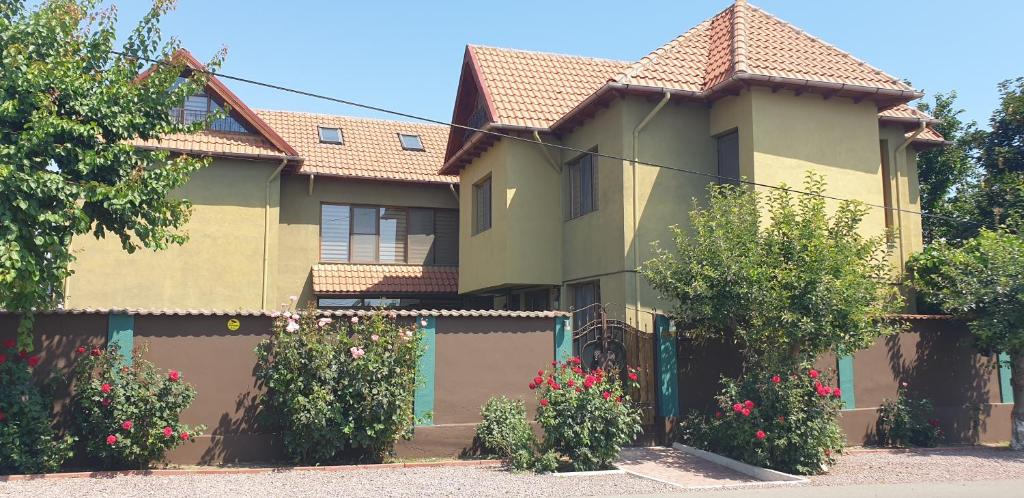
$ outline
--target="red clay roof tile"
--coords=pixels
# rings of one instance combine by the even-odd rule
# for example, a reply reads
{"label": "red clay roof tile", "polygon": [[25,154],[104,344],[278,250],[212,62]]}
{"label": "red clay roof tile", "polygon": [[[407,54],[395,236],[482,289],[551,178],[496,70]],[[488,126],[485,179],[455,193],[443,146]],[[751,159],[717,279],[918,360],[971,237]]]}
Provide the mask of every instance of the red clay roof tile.
{"label": "red clay roof tile", "polygon": [[384,293],[437,293],[454,294],[458,292],[458,268],[453,266],[385,265],[361,264],[317,264],[312,269],[314,292],[319,295],[346,294],[375,292]]}

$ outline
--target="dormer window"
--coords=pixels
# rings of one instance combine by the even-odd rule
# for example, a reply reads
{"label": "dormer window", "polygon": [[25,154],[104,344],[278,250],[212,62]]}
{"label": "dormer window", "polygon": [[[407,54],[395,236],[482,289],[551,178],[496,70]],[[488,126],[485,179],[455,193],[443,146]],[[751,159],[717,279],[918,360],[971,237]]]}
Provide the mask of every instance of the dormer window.
{"label": "dormer window", "polygon": [[[190,124],[206,120],[209,115],[224,111],[220,103],[205,92],[201,92],[194,95],[188,96],[182,106],[171,109],[170,114],[177,123]],[[228,114],[210,122],[208,129],[212,131],[239,133],[251,133],[251,131],[232,116]],[[179,78],[179,82],[183,79]]]}
{"label": "dormer window", "polygon": [[403,149],[411,151],[425,151],[420,135],[398,133],[398,136]]}
{"label": "dormer window", "polygon": [[331,127],[318,127],[319,139],[321,143],[329,144],[344,145],[344,140],[341,128]]}

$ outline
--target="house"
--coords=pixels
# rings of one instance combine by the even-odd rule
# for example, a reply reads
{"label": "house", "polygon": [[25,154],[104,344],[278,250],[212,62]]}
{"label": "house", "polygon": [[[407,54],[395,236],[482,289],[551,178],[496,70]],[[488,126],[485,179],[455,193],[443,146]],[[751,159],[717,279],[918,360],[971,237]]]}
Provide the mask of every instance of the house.
{"label": "house", "polygon": [[[310,301],[324,307],[395,307],[440,308],[463,306],[457,292],[458,230],[456,176],[438,174],[448,132],[444,126],[295,112],[252,110],[214,76],[201,94],[190,97],[177,112],[178,119],[191,123],[215,110],[229,107],[230,113],[199,134],[163,137],[160,141],[138,142],[139,147],[160,147],[179,153],[212,157],[211,165],[195,173],[178,194],[193,202],[193,214],[186,228],[190,241],[158,252],[142,250],[130,255],[122,251],[118,240],[77,237],[73,242],[75,273],[66,280],[65,308],[107,308],[237,310],[276,309],[295,295],[301,306]],[[202,67],[190,54],[180,53],[192,70]]]}
{"label": "house", "polygon": [[928,126],[932,119],[905,104],[923,95],[900,80],[742,0],[636,61],[622,61],[468,45],[453,112],[453,124],[484,129],[483,133],[455,126],[450,129],[441,174],[460,175],[460,294],[490,298],[495,307],[514,309],[576,309],[598,302],[612,305],[612,313],[645,330],[652,330],[652,310],[669,308],[635,271],[652,254],[652,243],[671,244],[669,225],[686,226],[691,199],[704,197],[709,181],[742,177],[762,185],[801,186],[807,170],[823,174],[830,195],[896,209],[870,209],[862,230],[876,236],[888,227],[897,234],[892,243],[899,264],[922,246],[920,217],[904,212],[920,210],[915,151],[944,143],[942,137]]}

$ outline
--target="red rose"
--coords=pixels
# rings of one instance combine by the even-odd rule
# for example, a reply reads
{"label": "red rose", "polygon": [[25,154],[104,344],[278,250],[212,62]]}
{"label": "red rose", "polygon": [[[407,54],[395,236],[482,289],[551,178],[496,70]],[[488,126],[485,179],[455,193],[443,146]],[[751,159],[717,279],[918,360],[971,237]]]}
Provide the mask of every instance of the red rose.
{"label": "red rose", "polygon": [[1,409],[0,411],[0,422],[2,422],[6,419],[6,415]]}
{"label": "red rose", "polygon": [[168,375],[169,380],[174,381],[178,381],[180,377],[180,373],[179,372],[175,370],[171,370]]}
{"label": "red rose", "polygon": [[763,440],[766,438],[766,434],[763,430],[759,430],[755,433],[755,437],[759,440]]}
{"label": "red rose", "polygon": [[573,372],[579,375],[581,375],[583,374],[583,370],[579,367],[578,366],[573,368]]}
{"label": "red rose", "polygon": [[537,386],[532,381],[529,385],[529,389],[534,390]]}
{"label": "red rose", "polygon": [[714,415],[715,418],[721,418],[722,414],[720,411],[716,411]]}
{"label": "red rose", "polygon": [[561,385],[559,383],[555,382],[551,386],[553,390],[559,390],[561,389]]}
{"label": "red rose", "polygon": [[545,407],[548,406],[549,402],[547,399],[541,399],[540,401],[540,405]]}
{"label": "red rose", "polygon": [[751,409],[752,410],[755,406],[755,404],[750,400],[746,400],[745,402],[744,400],[744,405],[747,409]]}
{"label": "red rose", "polygon": [[747,408],[743,408],[741,412],[745,417],[749,417],[751,413],[751,410]]}
{"label": "red rose", "polygon": [[100,389],[102,393],[110,393],[112,388],[110,384],[106,383],[103,383]]}
{"label": "red rose", "polygon": [[628,375],[629,379],[633,381],[637,381],[638,380],[638,376],[636,373],[630,372]]}
{"label": "red rose", "polygon": [[621,397],[623,396],[619,396],[616,398],[616,402],[619,403],[621,403],[623,398]]}
{"label": "red rose", "polygon": [[824,396],[830,396],[832,393],[832,388],[828,386],[822,388],[822,390],[824,394]]}
{"label": "red rose", "polygon": [[589,388],[593,386],[598,380],[595,376],[591,375],[587,375],[585,378],[584,382],[584,386],[585,388]]}
{"label": "red rose", "polygon": [[835,387],[832,392],[833,396],[839,398],[837,397],[841,397],[841,391],[839,387]]}
{"label": "red rose", "polygon": [[12,339],[6,339],[3,344],[5,349],[14,349],[16,346],[16,341]]}
{"label": "red rose", "polygon": [[188,440],[190,437],[189,433],[187,432],[182,432],[180,435],[180,439],[184,440]]}
{"label": "red rose", "polygon": [[96,357],[101,356],[102,352],[99,348],[95,347],[91,350],[90,355]]}
{"label": "red rose", "polygon": [[83,346],[79,346],[76,351],[77,351],[78,354],[83,354],[86,352],[86,348]]}
{"label": "red rose", "polygon": [[814,379],[818,378],[819,374],[819,372],[813,369],[811,369],[810,371],[809,369],[808,376],[813,379]]}
{"label": "red rose", "polygon": [[539,376],[543,376],[544,374],[544,370],[538,370],[537,375]]}
{"label": "red rose", "polygon": [[544,383],[544,381],[542,377],[538,376],[533,379],[533,383],[539,386]]}
{"label": "red rose", "polygon": [[576,390],[577,393],[580,393],[584,390],[581,388],[577,387]]}
{"label": "red rose", "polygon": [[103,398],[101,401],[101,405],[104,407],[108,407],[110,405],[111,401],[109,398]]}
{"label": "red rose", "polygon": [[552,366],[556,366],[557,365],[557,361],[553,360],[551,363]]}
{"label": "red rose", "polygon": [[930,419],[927,423],[933,427],[938,427],[940,423],[941,422],[937,419]]}
{"label": "red rose", "polygon": [[29,367],[36,367],[39,363],[40,360],[38,356],[32,356],[27,359],[27,363]]}
{"label": "red rose", "polygon": [[743,405],[739,403],[737,403],[732,406],[733,411],[737,413],[741,412],[743,409]]}
{"label": "red rose", "polygon": [[18,354],[18,357],[23,359],[27,357],[28,356],[28,352],[24,350],[20,350]]}
{"label": "red rose", "polygon": [[108,435],[106,439],[106,443],[111,446],[115,445],[117,443],[118,439],[115,435]]}
{"label": "red rose", "polygon": [[781,377],[778,375],[774,375],[771,379],[772,382],[776,384],[780,383],[781,381]]}
{"label": "red rose", "polygon": [[608,400],[610,398],[611,394],[610,392],[606,391],[605,390],[602,394],[602,397],[606,400]]}
{"label": "red rose", "polygon": [[575,387],[575,383],[573,379],[569,379],[567,382],[567,386],[571,388],[574,387]]}
{"label": "red rose", "polygon": [[0,365],[4,364],[6,362],[7,358],[5,354],[0,353]]}
{"label": "red rose", "polygon": [[130,420],[125,420],[121,425],[121,427],[125,430],[131,430],[133,427],[133,422]]}
{"label": "red rose", "polygon": [[172,428],[168,426],[163,428],[163,435],[168,438],[169,438],[173,436],[173,432]]}

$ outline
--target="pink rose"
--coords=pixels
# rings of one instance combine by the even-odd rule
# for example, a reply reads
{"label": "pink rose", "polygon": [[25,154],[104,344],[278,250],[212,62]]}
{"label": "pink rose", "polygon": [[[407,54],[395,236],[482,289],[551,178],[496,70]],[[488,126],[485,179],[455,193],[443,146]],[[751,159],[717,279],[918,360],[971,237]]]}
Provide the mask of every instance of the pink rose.
{"label": "pink rose", "polygon": [[370,337],[373,342],[375,342],[379,341],[379,336],[376,334],[374,334]]}
{"label": "pink rose", "polygon": [[171,427],[167,426],[168,427],[164,427],[162,432],[163,432],[164,437],[168,438],[173,437],[173,430]]}

